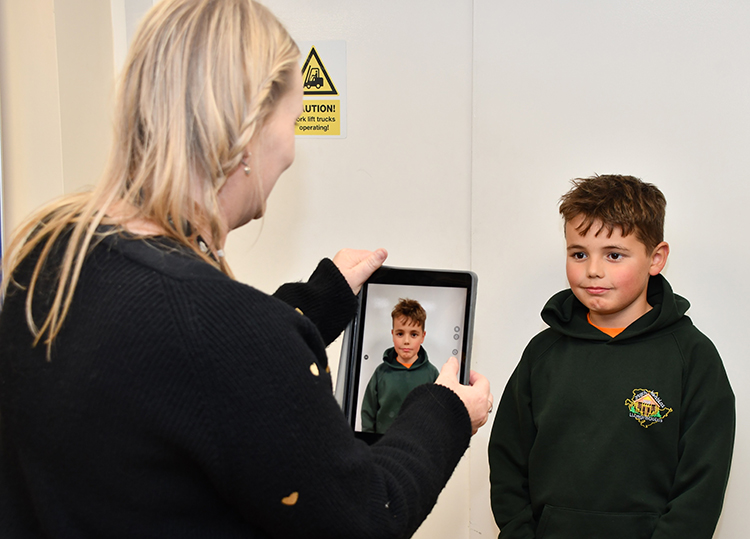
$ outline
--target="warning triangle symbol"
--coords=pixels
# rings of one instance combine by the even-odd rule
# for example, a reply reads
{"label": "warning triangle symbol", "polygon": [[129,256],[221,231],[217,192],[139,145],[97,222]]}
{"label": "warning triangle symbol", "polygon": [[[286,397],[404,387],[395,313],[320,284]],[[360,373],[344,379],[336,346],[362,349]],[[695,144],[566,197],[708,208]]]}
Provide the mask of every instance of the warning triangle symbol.
{"label": "warning triangle symbol", "polygon": [[304,84],[304,95],[339,95],[323,64],[314,47],[312,47],[308,56],[302,68],[302,76]]}

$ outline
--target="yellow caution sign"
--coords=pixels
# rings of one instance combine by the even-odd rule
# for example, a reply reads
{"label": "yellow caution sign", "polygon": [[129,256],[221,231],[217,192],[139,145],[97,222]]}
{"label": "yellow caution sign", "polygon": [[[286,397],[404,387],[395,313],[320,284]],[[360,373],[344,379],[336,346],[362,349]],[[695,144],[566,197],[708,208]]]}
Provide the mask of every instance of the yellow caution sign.
{"label": "yellow caution sign", "polygon": [[314,46],[313,45],[302,68],[302,76],[304,84],[304,95],[338,95],[338,93]]}
{"label": "yellow caution sign", "polygon": [[339,100],[305,100],[303,104],[304,108],[302,115],[296,120],[295,135],[308,135],[337,136],[341,134],[341,108]]}
{"label": "yellow caution sign", "polygon": [[302,77],[304,98],[303,111],[296,122],[295,133],[298,138],[347,138],[347,93],[346,42],[339,40],[317,40],[319,41],[298,42],[299,49],[302,53],[299,65]]}

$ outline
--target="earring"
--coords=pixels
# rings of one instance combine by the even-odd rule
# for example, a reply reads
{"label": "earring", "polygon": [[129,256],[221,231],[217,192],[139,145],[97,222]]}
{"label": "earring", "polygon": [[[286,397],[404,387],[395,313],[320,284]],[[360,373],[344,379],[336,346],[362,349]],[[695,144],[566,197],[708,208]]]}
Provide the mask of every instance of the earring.
{"label": "earring", "polygon": [[246,163],[244,159],[240,161],[244,166],[244,172],[246,176],[249,176],[251,171],[251,170],[250,166]]}

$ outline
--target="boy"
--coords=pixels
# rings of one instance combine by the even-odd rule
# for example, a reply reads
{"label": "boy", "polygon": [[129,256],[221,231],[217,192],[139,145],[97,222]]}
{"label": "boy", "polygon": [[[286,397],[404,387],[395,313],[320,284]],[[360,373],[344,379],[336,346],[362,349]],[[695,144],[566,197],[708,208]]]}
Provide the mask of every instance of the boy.
{"label": "boy", "polygon": [[392,312],[392,336],[394,346],[383,352],[383,363],[378,366],[372,376],[366,389],[361,409],[362,431],[383,434],[394,421],[407,394],[418,385],[435,382],[440,372],[429,361],[425,349],[421,346],[426,335],[425,329],[426,313],[418,301],[410,299],[400,299]]}
{"label": "boy", "polygon": [[503,539],[543,537],[561,539],[711,538],[720,513],[730,465],[734,434],[734,397],[719,355],[710,340],[697,330],[686,315],[688,300],[674,294],[661,273],[670,250],[662,235],[666,202],[660,190],[631,176],[598,176],[573,181],[574,186],[562,199],[560,211],[564,219],[567,248],[567,277],[571,288],[554,295],[542,310],[542,318],[550,327],[530,341],[504,392],[493,427],[489,448],[492,508]]}

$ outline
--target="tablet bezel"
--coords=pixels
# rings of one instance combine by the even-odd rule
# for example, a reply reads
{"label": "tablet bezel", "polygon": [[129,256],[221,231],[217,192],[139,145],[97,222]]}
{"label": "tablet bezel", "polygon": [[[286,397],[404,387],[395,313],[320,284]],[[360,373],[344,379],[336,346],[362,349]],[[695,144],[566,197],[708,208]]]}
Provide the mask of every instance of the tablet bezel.
{"label": "tablet bezel", "polygon": [[[471,366],[471,355],[477,283],[477,275],[470,271],[423,269],[384,266],[376,270],[363,286],[359,294],[359,306],[355,317],[346,330],[343,338],[336,387],[336,397],[350,425],[357,436],[369,442],[376,441],[382,435],[356,431],[357,416],[361,404],[358,400],[362,364],[363,344],[366,329],[364,322],[366,317],[371,285],[398,285],[412,287],[456,288],[465,290],[465,303],[463,317],[463,332],[459,352],[456,356],[460,363],[459,380],[462,384],[468,384]],[[432,362],[439,370],[448,357],[430,357]],[[426,331],[429,336],[429,312]]]}

